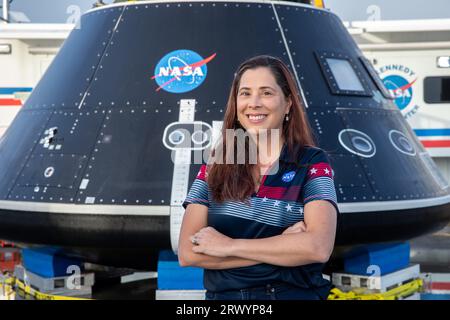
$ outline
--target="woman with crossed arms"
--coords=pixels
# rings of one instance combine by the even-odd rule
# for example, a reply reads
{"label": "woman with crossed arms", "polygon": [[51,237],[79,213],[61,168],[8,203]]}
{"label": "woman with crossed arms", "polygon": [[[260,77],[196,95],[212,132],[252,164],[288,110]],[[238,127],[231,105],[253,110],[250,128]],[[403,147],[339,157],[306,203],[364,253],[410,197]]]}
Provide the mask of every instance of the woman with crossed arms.
{"label": "woman with crossed arms", "polygon": [[[183,205],[186,209],[182,224],[179,242],[179,261],[181,266],[195,266],[204,268],[204,283],[207,300],[263,300],[278,299],[282,300],[301,299],[315,300],[326,299],[331,288],[330,282],[322,278],[322,269],[332,253],[335,239],[338,211],[332,171],[326,153],[314,145],[312,134],[295,80],[288,68],[281,60],[268,56],[258,56],[244,62],[238,69],[233,81],[224,119],[221,142],[212,153],[215,157],[221,152],[227,160],[235,149],[234,139],[227,139],[227,129],[240,130],[249,133],[258,153],[256,164],[246,160],[242,163],[216,162],[202,166]],[[269,135],[268,139],[258,139],[263,133]],[[274,136],[278,143],[272,143]]]}

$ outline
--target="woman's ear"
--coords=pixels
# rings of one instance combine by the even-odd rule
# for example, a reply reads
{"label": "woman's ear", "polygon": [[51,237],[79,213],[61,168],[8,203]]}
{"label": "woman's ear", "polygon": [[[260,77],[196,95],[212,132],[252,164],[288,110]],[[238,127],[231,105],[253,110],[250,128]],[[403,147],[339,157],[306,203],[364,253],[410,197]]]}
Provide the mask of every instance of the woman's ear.
{"label": "woman's ear", "polygon": [[289,114],[290,112],[290,110],[292,106],[292,99],[290,95],[287,99],[287,110],[286,114]]}

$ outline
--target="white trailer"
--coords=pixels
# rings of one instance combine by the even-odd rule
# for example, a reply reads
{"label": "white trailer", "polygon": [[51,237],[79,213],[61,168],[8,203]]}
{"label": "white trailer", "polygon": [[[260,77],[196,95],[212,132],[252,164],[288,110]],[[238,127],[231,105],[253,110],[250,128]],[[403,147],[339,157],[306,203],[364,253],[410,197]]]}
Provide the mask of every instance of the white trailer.
{"label": "white trailer", "polygon": [[371,61],[383,82],[395,98],[395,102],[422,143],[441,169],[445,176],[450,180],[450,19],[436,19],[432,20],[371,21],[357,21],[346,24],[348,28],[367,58]]}
{"label": "white trailer", "polygon": [[54,58],[62,44],[74,26],[67,24],[14,24],[0,23],[0,138],[6,130],[25,101]]}

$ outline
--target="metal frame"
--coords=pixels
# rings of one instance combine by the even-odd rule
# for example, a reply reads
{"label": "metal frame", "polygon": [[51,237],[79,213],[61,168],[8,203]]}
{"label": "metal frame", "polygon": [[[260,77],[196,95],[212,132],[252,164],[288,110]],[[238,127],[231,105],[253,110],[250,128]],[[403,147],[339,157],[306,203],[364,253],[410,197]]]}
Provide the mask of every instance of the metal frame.
{"label": "metal frame", "polygon": [[[316,58],[319,63],[325,79],[329,86],[329,88],[333,95],[346,96],[356,96],[369,97],[374,96],[367,83],[367,80],[362,71],[354,59],[346,54],[338,53],[340,52],[320,51],[315,51]],[[345,60],[349,62],[356,76],[357,76],[363,87],[364,91],[348,90],[341,90],[338,85],[333,73],[327,62],[327,58],[337,59],[341,60]]]}

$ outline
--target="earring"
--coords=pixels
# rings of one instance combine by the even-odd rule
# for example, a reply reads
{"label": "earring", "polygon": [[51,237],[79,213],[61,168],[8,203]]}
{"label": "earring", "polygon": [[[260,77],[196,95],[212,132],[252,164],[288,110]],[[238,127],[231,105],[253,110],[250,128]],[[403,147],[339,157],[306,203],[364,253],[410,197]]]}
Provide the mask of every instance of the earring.
{"label": "earring", "polygon": [[286,122],[289,121],[289,116],[287,113],[285,119]]}

